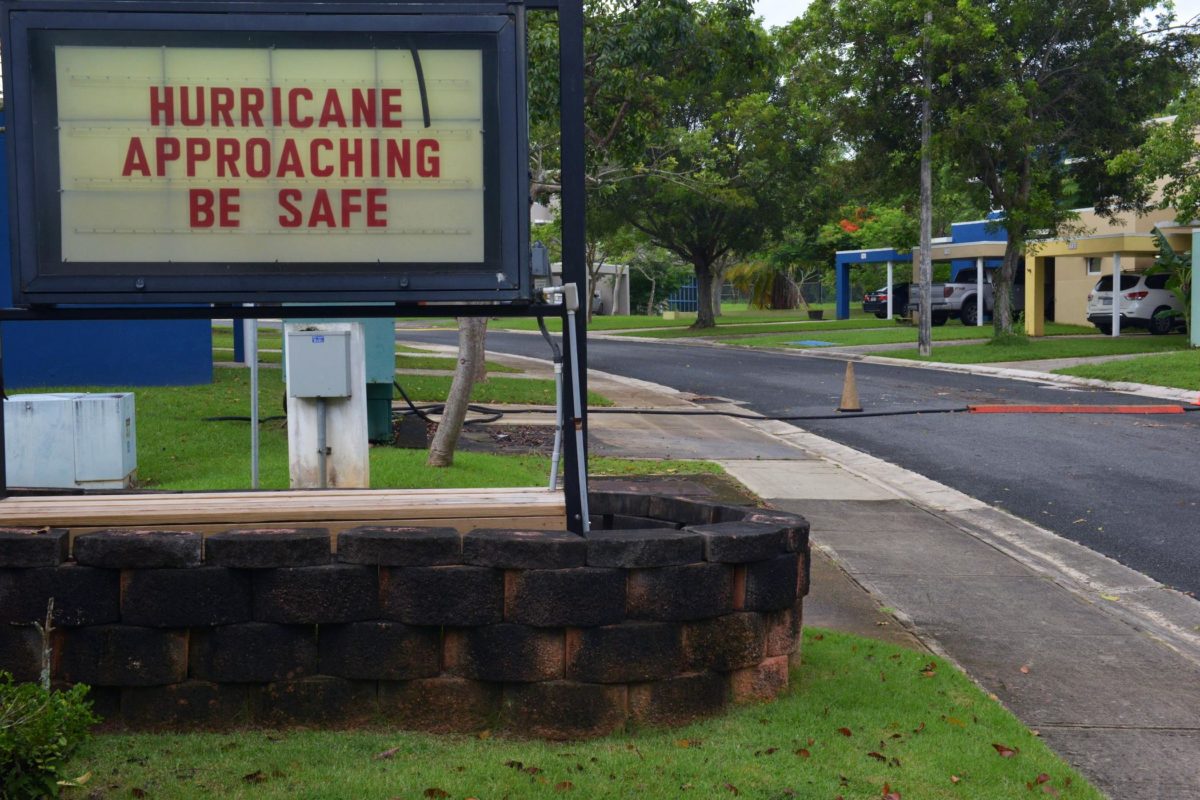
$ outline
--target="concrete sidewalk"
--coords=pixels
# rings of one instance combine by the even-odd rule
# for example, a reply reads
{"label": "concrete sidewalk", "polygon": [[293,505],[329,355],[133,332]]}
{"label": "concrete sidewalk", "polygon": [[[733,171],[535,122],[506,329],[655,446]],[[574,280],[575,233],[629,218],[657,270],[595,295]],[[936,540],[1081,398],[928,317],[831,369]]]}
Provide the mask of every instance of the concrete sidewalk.
{"label": "concrete sidewalk", "polygon": [[[929,479],[783,423],[708,417],[702,426],[679,416],[594,415],[589,420],[591,451],[605,456],[711,458],[766,502],[809,518],[815,551],[813,593],[806,605],[805,622],[925,647],[957,663],[1107,794],[1125,800],[1200,797],[1200,603],[1098,554]],[[588,385],[621,406],[717,410],[727,407],[714,398],[693,398],[666,388],[592,372]],[[546,362],[513,359],[531,370]]]}

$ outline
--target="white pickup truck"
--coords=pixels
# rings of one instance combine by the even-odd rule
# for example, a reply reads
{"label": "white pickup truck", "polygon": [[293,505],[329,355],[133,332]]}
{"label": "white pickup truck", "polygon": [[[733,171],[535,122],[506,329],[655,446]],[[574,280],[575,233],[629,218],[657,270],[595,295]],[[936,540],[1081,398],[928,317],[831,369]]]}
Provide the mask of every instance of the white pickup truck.
{"label": "white pickup truck", "polygon": [[[979,306],[978,287],[976,280],[976,268],[972,265],[964,265],[955,268],[950,282],[931,284],[931,325],[941,325],[951,318],[960,318],[964,325],[976,325]],[[995,268],[984,268],[983,305],[985,316],[991,314],[993,309],[993,291],[992,284]],[[1024,283],[1018,283],[1013,285],[1012,306],[1014,311],[1022,310],[1024,302]],[[918,310],[919,292],[917,284],[913,284],[907,312],[912,313]],[[1017,277],[1023,279],[1023,271]]]}

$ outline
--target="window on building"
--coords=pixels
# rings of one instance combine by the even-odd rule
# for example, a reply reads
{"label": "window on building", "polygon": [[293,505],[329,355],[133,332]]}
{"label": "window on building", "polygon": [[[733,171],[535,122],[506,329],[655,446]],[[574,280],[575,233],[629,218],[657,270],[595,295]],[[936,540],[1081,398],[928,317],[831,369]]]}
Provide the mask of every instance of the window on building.
{"label": "window on building", "polygon": [[1086,271],[1088,275],[1100,275],[1102,272],[1102,259],[1099,257],[1087,257],[1085,259]]}

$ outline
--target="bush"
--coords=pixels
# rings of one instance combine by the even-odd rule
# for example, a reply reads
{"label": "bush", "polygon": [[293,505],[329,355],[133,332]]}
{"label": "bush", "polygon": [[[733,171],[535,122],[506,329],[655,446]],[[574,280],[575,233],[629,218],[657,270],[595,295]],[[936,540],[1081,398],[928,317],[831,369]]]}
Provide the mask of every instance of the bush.
{"label": "bush", "polygon": [[62,767],[69,755],[87,737],[90,726],[99,721],[91,712],[91,703],[85,698],[89,687],[77,685],[64,692],[48,690],[34,683],[15,683],[11,675],[0,671],[0,800],[22,800],[57,796]]}

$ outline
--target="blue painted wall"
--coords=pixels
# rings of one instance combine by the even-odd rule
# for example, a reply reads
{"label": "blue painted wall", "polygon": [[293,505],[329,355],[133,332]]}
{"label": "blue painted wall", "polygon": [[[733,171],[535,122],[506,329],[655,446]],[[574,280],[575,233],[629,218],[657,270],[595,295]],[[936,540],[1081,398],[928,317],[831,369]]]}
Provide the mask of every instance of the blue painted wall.
{"label": "blue painted wall", "polygon": [[[184,321],[90,322],[37,322],[5,323],[1,325],[4,384],[7,390],[63,385],[134,386],[202,384],[212,382],[211,325],[207,320]],[[0,302],[6,307],[12,306],[11,261],[7,153],[0,157]],[[4,147],[4,137],[0,134],[0,148]]]}

